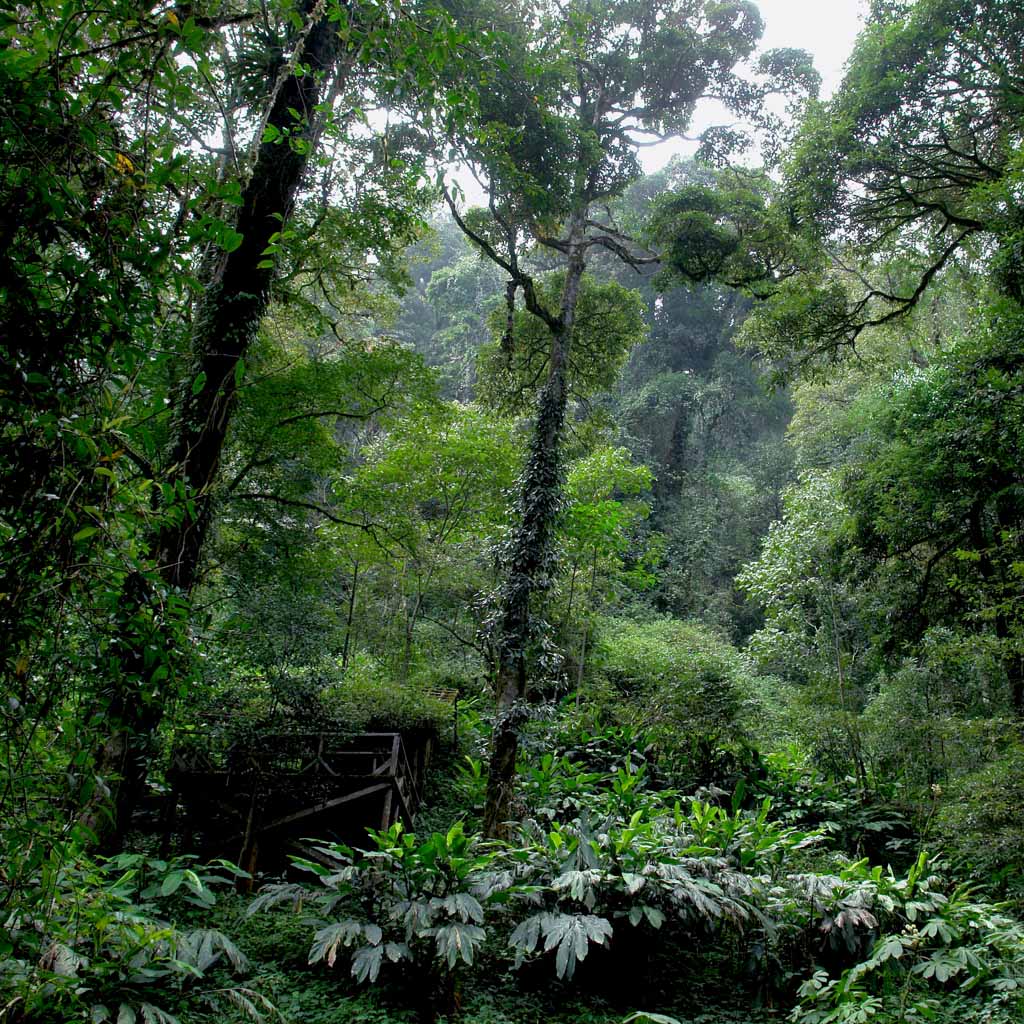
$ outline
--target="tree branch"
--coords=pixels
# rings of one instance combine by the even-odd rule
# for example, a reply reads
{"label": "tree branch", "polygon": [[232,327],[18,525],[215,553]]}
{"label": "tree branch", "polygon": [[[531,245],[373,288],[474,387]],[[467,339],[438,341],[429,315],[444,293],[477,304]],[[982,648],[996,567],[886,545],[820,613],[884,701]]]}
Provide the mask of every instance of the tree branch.
{"label": "tree branch", "polygon": [[340,525],[349,526],[369,532],[376,541],[375,525],[348,519],[337,514],[315,502],[289,498],[269,492],[247,492],[231,496],[231,501],[252,500],[268,501],[282,506],[316,512],[330,521]]}

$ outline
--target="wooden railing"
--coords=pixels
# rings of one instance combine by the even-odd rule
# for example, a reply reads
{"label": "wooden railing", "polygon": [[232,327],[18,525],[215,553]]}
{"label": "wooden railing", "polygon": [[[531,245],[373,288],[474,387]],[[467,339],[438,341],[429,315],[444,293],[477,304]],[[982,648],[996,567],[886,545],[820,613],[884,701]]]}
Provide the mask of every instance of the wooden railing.
{"label": "wooden railing", "polygon": [[225,742],[221,736],[195,737],[176,748],[172,757],[171,772],[177,774],[282,776],[317,775],[328,777],[376,774],[392,762],[394,741],[397,736],[402,751],[401,734],[396,732],[367,733],[354,737],[350,734],[328,731],[304,733],[261,732],[243,741]]}
{"label": "wooden railing", "polygon": [[187,806],[191,823],[215,820],[235,822],[232,831],[240,845],[239,861],[248,871],[254,869],[257,847],[289,834],[319,834],[344,822],[354,826],[387,828],[400,818],[410,828],[421,801],[422,778],[434,739],[421,735],[411,750],[400,732],[370,732],[355,737],[335,731],[254,733],[242,740],[229,740],[229,731],[211,726],[205,733],[193,736],[174,751],[169,776],[175,798]]}

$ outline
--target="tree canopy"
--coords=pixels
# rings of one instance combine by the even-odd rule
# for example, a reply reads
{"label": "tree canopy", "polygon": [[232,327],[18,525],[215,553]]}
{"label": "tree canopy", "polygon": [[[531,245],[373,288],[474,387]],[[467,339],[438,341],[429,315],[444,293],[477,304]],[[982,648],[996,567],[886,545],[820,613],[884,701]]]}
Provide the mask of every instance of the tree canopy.
{"label": "tree canopy", "polygon": [[[1024,1011],[1024,481],[1023,10],[1004,0],[872,0],[839,87],[823,99],[810,54],[759,48],[766,24],[750,0],[416,0],[217,0],[149,5],[41,0],[0,9],[0,1018],[5,1024],[266,1022],[702,1024],[1015,1023]],[[642,152],[669,140],[693,150],[644,175]]]}

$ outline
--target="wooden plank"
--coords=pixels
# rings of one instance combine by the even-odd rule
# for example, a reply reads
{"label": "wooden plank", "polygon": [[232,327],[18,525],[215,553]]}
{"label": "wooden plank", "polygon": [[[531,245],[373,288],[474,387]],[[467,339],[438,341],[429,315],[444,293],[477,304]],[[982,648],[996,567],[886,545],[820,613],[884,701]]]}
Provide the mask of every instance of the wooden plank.
{"label": "wooden plank", "polygon": [[258,856],[258,842],[256,837],[259,830],[259,823],[260,811],[258,790],[254,787],[251,795],[238,862],[243,871],[247,872],[248,878],[239,878],[236,882],[236,889],[240,892],[251,892],[255,875]]}
{"label": "wooden plank", "polygon": [[397,781],[398,780],[394,780],[395,784],[393,788],[394,795],[397,796],[399,805],[398,810],[400,815],[403,817],[406,824],[411,826],[413,822],[413,815],[408,805],[405,800]]}
{"label": "wooden plank", "polygon": [[[419,795],[416,776],[403,745],[402,750],[402,761],[403,771],[400,773],[396,772],[396,777],[401,777],[406,781],[409,792],[407,798],[407,806],[414,809],[418,808],[419,802]],[[407,795],[403,791],[403,796]]]}
{"label": "wooden plank", "polygon": [[[411,823],[420,803],[422,788],[433,745],[429,736],[410,745],[399,731],[352,734],[324,730],[306,733],[262,734],[257,750],[222,745],[220,736],[211,737],[210,749],[174,753],[175,785],[185,791],[185,803],[194,824],[197,805],[207,808],[215,795],[224,801],[229,795],[242,806],[231,806],[229,819],[238,815],[243,859],[254,858],[257,837],[367,797],[381,796],[381,802],[359,820],[367,824],[379,815],[380,828],[387,828],[401,818]],[[265,800],[273,800],[285,814],[263,825],[253,807],[258,794]]]}
{"label": "wooden plank", "polygon": [[[376,764],[378,772],[389,768],[389,761],[385,758],[379,761],[383,752],[368,752],[348,752],[328,755],[328,761],[321,760],[302,765],[299,769],[263,763],[257,767],[251,766],[245,770],[234,769],[197,769],[193,771],[176,770],[173,775],[183,781],[196,780],[202,781],[215,778],[226,779],[256,775],[268,778],[279,777],[297,779],[319,774],[324,772],[335,778],[369,774],[365,772],[352,772],[353,765],[332,765],[328,763],[344,759],[350,762],[354,759],[359,759]],[[318,766],[321,772],[314,771]]]}
{"label": "wooden plank", "polygon": [[399,755],[401,748],[401,737],[400,733],[394,733],[392,740],[390,758],[388,764],[390,777],[392,781],[384,798],[381,819],[381,829],[386,830],[391,826],[393,814],[393,796],[397,787],[394,783],[395,779],[398,774],[399,760]]}
{"label": "wooden plank", "polygon": [[391,788],[390,782],[384,782],[366,787],[349,794],[331,799],[273,821],[263,826],[261,832],[282,826],[342,805],[365,796]]}

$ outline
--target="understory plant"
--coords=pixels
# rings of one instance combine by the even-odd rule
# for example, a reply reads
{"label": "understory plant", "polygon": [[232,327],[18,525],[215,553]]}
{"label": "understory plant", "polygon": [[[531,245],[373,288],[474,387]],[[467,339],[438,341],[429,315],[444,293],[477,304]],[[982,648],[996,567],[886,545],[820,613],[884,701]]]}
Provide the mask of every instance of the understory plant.
{"label": "understory plant", "polygon": [[904,878],[861,861],[846,869],[832,887],[832,914],[825,919],[833,939],[861,952],[855,963],[841,971],[814,970],[799,988],[799,1002],[790,1016],[794,1024],[849,1024],[870,1021],[889,1024],[918,1021],[981,1022],[1003,1024],[1019,1021],[1024,1010],[1024,927],[996,905],[979,898],[968,886],[951,887],[923,852]]}
{"label": "understory plant", "polygon": [[503,898],[513,883],[511,873],[494,867],[497,851],[465,833],[461,823],[421,840],[398,822],[385,831],[368,832],[374,848],[358,858],[350,848],[337,844],[320,845],[316,851],[318,860],[296,859],[297,866],[315,875],[316,888],[285,881],[265,887],[248,909],[251,915],[281,904],[307,908],[314,932],[308,963],[334,967],[341,959],[357,982],[373,983],[388,977],[390,967],[410,978],[415,977],[425,1002],[443,1010],[451,1009],[461,968],[472,966],[485,936],[485,907]]}
{"label": "understory plant", "polygon": [[55,847],[17,897],[9,903],[0,938],[0,993],[4,1020],[46,1023],[83,1019],[98,1024],[108,1020],[120,1024],[175,1024],[192,1010],[214,1011],[221,1020],[237,1016],[260,1021],[275,1008],[258,990],[239,984],[235,979],[249,970],[247,958],[229,937],[217,929],[204,926],[222,888],[232,885],[242,873],[226,860],[200,866],[191,855],[167,860],[126,853],[107,860],[91,860],[75,849]]}
{"label": "understory plant", "polygon": [[[251,914],[285,903],[306,911],[314,933],[309,963],[345,964],[357,982],[373,983],[412,969],[430,990],[449,1001],[457,990],[459,974],[476,966],[482,950],[518,969],[527,960],[549,960],[557,978],[569,980],[595,946],[621,953],[628,945],[651,945],[662,928],[669,938],[718,935],[758,924],[761,892],[789,850],[813,843],[817,837],[772,824],[767,803],[754,814],[735,808],[729,812],[695,800],[685,808],[644,787],[644,770],[627,765],[613,773],[593,773],[585,803],[571,816],[543,814],[526,822],[512,841],[488,841],[466,834],[461,824],[421,840],[397,824],[385,832],[369,832],[373,848],[361,856],[338,844],[319,846],[316,860],[295,861],[316,877],[316,887],[283,881],[266,887],[251,905]],[[564,779],[559,764],[543,762],[536,784],[548,798],[561,794]]]}
{"label": "understory plant", "polygon": [[313,935],[308,962],[344,967],[359,984],[412,987],[413,1000],[433,1013],[454,1011],[464,981],[471,972],[544,973],[586,989],[642,977],[662,950],[685,950],[690,967],[729,963],[738,983],[757,988],[775,1003],[795,1000],[794,1024],[920,1021],[953,997],[978,1019],[1000,1024],[1018,1011],[1024,949],[1020,924],[964,889],[951,889],[923,854],[905,875],[825,851],[821,830],[806,832],[774,820],[769,799],[748,810],[741,789],[727,807],[647,787],[645,765],[588,773],[585,787],[570,780],[573,761],[544,757],[529,780],[538,811],[510,840],[486,840],[457,824],[447,832],[418,837],[399,826],[370,834],[372,849],[361,855],[335,844],[319,846],[316,860],[296,861],[316,878],[313,886],[284,881],[265,888],[250,907],[250,914],[284,903],[305,911]]}

